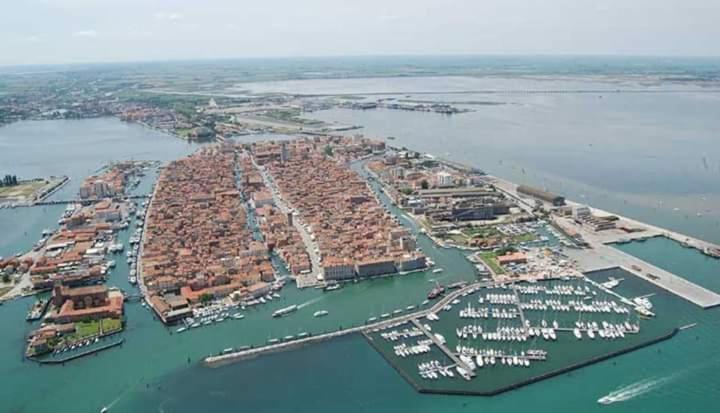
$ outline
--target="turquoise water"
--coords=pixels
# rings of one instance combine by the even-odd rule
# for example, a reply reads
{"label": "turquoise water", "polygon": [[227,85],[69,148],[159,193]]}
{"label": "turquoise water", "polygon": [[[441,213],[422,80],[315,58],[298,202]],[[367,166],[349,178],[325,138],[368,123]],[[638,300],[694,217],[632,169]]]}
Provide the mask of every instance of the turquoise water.
{"label": "turquoise water", "polygon": [[[493,398],[450,397],[419,395],[359,336],[352,336],[315,346],[215,369],[205,369],[197,361],[226,347],[265,343],[267,339],[307,331],[325,331],[365,322],[366,318],[422,301],[435,276],[444,282],[475,277],[460,251],[436,248],[423,236],[419,244],[445,271],[441,274],[417,274],[349,285],[335,293],[285,288],[281,300],[248,312],[247,318],[173,335],[139,304],[128,304],[126,340],[122,347],[60,367],[40,367],[23,359],[24,335],[34,327],[22,321],[32,300],[16,300],[0,307],[0,412],[63,412],[94,411],[113,402],[112,411],[197,411],[199,406],[216,411],[246,410],[279,411],[465,411],[571,410],[672,411],[683,409],[706,411],[720,402],[720,359],[715,350],[720,343],[720,325],[716,310],[703,311],[668,299],[666,318],[679,325],[697,321],[699,325],[664,343]],[[678,100],[660,94],[651,98],[616,95],[612,104],[603,104],[580,97],[534,97],[478,115],[446,117],[404,112],[323,112],[325,116],[367,125],[370,134],[398,136],[396,143],[479,165],[500,176],[542,184],[599,206],[710,240],[718,240],[714,211],[697,218],[690,206],[678,204],[691,218],[672,212],[673,202],[710,203],[719,192],[717,176],[717,143],[711,137],[718,127],[714,98],[688,95]],[[73,195],[82,179],[112,159],[175,159],[197,147],[149,130],[110,119],[80,121],[24,122],[0,128],[0,164],[23,177],[68,174],[73,180],[55,198]],[[32,246],[43,228],[54,225],[62,209],[47,208],[0,210],[0,255],[9,255]],[[629,399],[606,407],[595,403],[596,399],[624,387]],[[279,320],[271,319],[270,312],[291,303],[305,304],[299,312]],[[127,276],[119,261],[108,285],[127,287]],[[669,256],[686,252],[680,247],[647,254]],[[639,393],[633,385],[649,380],[656,384]],[[315,320],[311,313],[326,308],[331,314]],[[600,146],[605,136],[612,137],[617,145]],[[662,295],[652,300],[656,307],[665,307]],[[657,180],[656,171],[677,171],[662,178]],[[622,142],[635,152],[614,150]],[[633,117],[638,121],[637,133],[632,133]],[[608,126],[616,118],[620,132]],[[700,160],[704,155],[710,168],[705,170]],[[707,192],[706,201],[700,199],[699,191]],[[588,144],[585,136],[592,136],[592,150]],[[665,113],[678,114],[673,122]],[[140,190],[149,190],[150,180]],[[567,174],[570,180],[555,177]],[[656,199],[666,200],[658,207]]]}
{"label": "turquoise water", "polygon": [[720,259],[710,257],[693,248],[683,248],[680,243],[665,237],[655,237],[641,242],[635,241],[625,244],[615,244],[614,247],[672,273],[680,276],[712,291],[720,293]]}

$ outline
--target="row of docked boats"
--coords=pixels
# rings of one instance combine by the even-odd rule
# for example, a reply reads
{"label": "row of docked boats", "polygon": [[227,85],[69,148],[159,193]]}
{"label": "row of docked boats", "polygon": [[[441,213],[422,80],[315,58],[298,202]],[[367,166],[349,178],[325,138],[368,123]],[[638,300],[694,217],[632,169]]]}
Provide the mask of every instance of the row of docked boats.
{"label": "row of docked boats", "polygon": [[394,330],[388,331],[381,333],[381,337],[386,340],[391,341],[396,341],[400,339],[404,339],[416,337],[424,334],[425,333],[418,328],[406,328],[402,330]]}
{"label": "row of docked boats", "polygon": [[432,361],[425,362],[418,364],[418,372],[422,379],[437,380],[440,376],[452,378],[456,375],[453,373],[452,366],[444,366],[437,360],[430,360]]}
{"label": "row of docked boats", "polygon": [[578,296],[584,296],[589,294],[593,291],[586,285],[578,285],[578,286],[567,284],[557,284],[549,286],[538,284],[532,284],[528,285],[519,285],[515,286],[515,290],[520,294],[525,295],[534,295],[541,294],[548,295],[571,296],[573,295]]}
{"label": "row of docked boats", "polygon": [[413,355],[425,354],[431,352],[431,348],[432,340],[420,340],[417,344],[413,345],[407,345],[406,343],[402,343],[393,347],[393,350],[396,355],[403,358]]}
{"label": "row of docked boats", "polygon": [[624,338],[626,334],[639,333],[640,329],[639,324],[633,324],[627,321],[623,323],[610,323],[606,321],[602,321],[599,325],[597,322],[586,322],[578,321],[575,328],[573,329],[573,333],[578,340],[581,340],[583,336],[582,333],[585,332],[589,339],[593,339],[597,336],[604,339],[613,339]]}
{"label": "row of docked boats", "polygon": [[515,305],[518,303],[518,299],[515,294],[495,293],[489,293],[484,296],[484,298],[481,294],[477,301],[481,304],[485,303],[497,305]]}
{"label": "row of docked boats", "polygon": [[206,316],[196,317],[197,318],[190,317],[183,319],[184,326],[180,327],[176,330],[177,333],[181,333],[189,329],[196,328],[209,325],[216,323],[220,323],[228,319],[233,319],[240,320],[246,317],[244,314],[238,312],[231,315],[229,312],[222,312],[224,313],[211,314]]}
{"label": "row of docked boats", "polygon": [[517,309],[511,308],[483,307],[473,307],[469,302],[466,308],[459,309],[459,317],[462,319],[490,319],[488,318],[497,319],[513,319],[518,317],[519,313]]}
{"label": "row of docked boats", "polygon": [[91,345],[99,342],[99,337],[94,337],[96,338],[92,338],[78,341],[70,345],[62,346],[64,347],[56,348],[52,353],[53,355],[57,355],[66,352],[80,349]]}
{"label": "row of docked boats", "polygon": [[[474,370],[486,366],[490,367],[497,364],[507,366],[530,367],[530,358],[524,351],[519,354],[509,355],[504,355],[501,351],[492,349],[488,350],[478,351],[476,349],[466,348],[465,352],[459,351],[459,358],[469,369]],[[467,350],[476,350],[475,352],[467,351]]]}
{"label": "row of docked boats", "polygon": [[533,299],[526,302],[520,303],[520,308],[525,311],[543,311],[550,310],[558,312],[568,312],[573,311],[583,313],[604,313],[627,314],[631,311],[627,306],[624,306],[615,301],[600,300],[596,300],[585,302],[581,300],[570,300],[566,302],[555,299]]}

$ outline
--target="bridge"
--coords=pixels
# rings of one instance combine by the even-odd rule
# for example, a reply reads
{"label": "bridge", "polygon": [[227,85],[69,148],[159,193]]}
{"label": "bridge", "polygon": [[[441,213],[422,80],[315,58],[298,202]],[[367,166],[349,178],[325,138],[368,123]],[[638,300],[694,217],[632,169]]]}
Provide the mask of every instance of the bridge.
{"label": "bridge", "polygon": [[[267,353],[282,351],[313,343],[327,340],[345,335],[359,332],[383,329],[395,325],[418,319],[424,317],[430,313],[436,313],[455,299],[472,289],[489,286],[494,282],[479,282],[471,284],[446,295],[429,308],[389,319],[360,326],[317,335],[311,335],[305,338],[292,340],[229,353],[215,356],[209,356],[204,359],[204,363],[210,367],[216,367],[251,358]],[[449,355],[453,353],[441,347],[441,349]],[[450,357],[455,360],[454,354]],[[461,361],[460,365],[465,365]],[[430,335],[431,339],[435,336]]]}

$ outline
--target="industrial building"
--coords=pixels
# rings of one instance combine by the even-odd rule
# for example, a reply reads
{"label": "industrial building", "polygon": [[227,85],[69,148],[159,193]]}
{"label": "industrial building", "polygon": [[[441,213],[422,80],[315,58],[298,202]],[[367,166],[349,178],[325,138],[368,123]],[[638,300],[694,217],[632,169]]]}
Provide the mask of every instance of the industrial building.
{"label": "industrial building", "polygon": [[524,185],[517,186],[517,192],[520,194],[530,196],[537,199],[550,203],[555,206],[561,206],[565,205],[565,198],[556,194],[547,191],[532,187]]}

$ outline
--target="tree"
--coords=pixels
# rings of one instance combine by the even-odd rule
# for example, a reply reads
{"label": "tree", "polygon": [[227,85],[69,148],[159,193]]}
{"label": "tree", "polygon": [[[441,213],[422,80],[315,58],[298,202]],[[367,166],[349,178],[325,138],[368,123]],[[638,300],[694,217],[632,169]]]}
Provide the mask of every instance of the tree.
{"label": "tree", "polygon": [[420,184],[421,188],[421,189],[426,190],[429,188],[429,184],[427,180],[423,179]]}
{"label": "tree", "polygon": [[203,293],[199,298],[201,303],[204,304],[206,304],[213,300],[213,295],[209,293]]}

